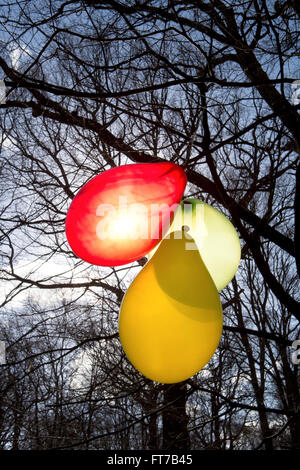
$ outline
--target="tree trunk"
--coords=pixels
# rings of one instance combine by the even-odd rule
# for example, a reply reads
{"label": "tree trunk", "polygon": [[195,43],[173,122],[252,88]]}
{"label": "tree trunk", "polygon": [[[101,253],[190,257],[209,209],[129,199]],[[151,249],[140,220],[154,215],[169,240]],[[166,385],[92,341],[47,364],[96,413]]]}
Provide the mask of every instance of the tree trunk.
{"label": "tree trunk", "polygon": [[166,385],[164,389],[164,403],[166,407],[162,412],[163,424],[163,449],[168,450],[184,452],[190,449],[190,441],[187,427],[188,423],[188,417],[186,411],[187,387],[185,381],[177,384]]}
{"label": "tree trunk", "polygon": [[155,414],[156,415],[151,415],[149,419],[149,439],[148,446],[149,450],[155,450],[158,448],[157,435],[157,415]]}
{"label": "tree trunk", "polygon": [[300,406],[300,395],[298,383],[297,378],[297,374],[293,373],[288,361],[286,348],[281,348],[282,365],[282,369],[285,380],[286,386],[287,400],[289,408],[293,410],[296,415],[292,421],[289,427],[292,443],[292,449],[300,449],[300,418],[299,414]]}

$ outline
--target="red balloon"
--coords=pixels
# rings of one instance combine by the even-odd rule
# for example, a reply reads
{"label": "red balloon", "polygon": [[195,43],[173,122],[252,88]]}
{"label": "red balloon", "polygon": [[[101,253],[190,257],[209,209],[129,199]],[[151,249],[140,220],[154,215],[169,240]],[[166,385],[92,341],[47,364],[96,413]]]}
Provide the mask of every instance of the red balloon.
{"label": "red balloon", "polygon": [[77,256],[94,265],[115,266],[130,263],[146,255],[160,241],[167,231],[173,219],[174,214],[183,194],[187,181],[185,173],[179,165],[169,162],[124,165],[108,170],[93,178],[83,186],[73,200],[68,211],[66,221],[66,234],[70,247]]}

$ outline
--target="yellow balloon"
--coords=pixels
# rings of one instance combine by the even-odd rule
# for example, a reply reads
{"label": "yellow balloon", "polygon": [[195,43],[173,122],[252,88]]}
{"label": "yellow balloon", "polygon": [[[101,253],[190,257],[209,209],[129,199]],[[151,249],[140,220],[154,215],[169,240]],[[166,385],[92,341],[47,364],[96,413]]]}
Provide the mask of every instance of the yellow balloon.
{"label": "yellow balloon", "polygon": [[[239,266],[241,254],[241,249],[238,235],[234,227],[227,217],[219,211],[211,206],[197,199],[187,199],[181,202],[175,214],[174,220],[164,238],[165,238],[172,232],[176,230],[180,230],[183,225],[189,227],[189,234],[193,237],[200,252],[202,258],[218,290],[222,290],[233,278]],[[160,245],[158,245],[148,254],[148,258],[151,258]]]}
{"label": "yellow balloon", "polygon": [[187,234],[181,231],[170,234],[170,239],[164,239],[156,252],[143,268],[131,284],[124,297],[120,308],[119,325],[119,331],[121,343],[128,358],[135,368],[139,370],[143,375],[154,381],[164,383],[174,383],[186,380],[206,365],[214,353],[220,341],[222,330],[222,309],[217,289],[202,260],[198,250],[190,250],[186,248],[194,240]]}

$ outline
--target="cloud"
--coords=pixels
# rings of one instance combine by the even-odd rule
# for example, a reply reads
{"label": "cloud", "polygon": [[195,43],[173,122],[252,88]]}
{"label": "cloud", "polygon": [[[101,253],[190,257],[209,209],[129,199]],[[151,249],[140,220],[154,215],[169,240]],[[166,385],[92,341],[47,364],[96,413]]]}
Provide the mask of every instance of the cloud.
{"label": "cloud", "polygon": [[3,147],[7,149],[13,149],[16,145],[17,147],[17,143],[15,139],[11,137],[4,134],[2,138],[2,142],[1,143],[2,147]]}
{"label": "cloud", "polygon": [[12,46],[12,47],[10,51],[10,57],[12,66],[15,70],[19,69],[23,58],[25,57],[29,57],[29,49],[25,47],[22,47],[18,45]]}

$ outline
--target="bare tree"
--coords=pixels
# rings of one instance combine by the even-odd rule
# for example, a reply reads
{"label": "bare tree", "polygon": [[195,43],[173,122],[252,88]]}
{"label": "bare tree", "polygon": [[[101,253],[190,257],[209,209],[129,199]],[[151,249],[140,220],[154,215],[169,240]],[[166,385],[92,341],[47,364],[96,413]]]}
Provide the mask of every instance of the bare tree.
{"label": "bare tree", "polygon": [[[1,146],[1,269],[3,325],[2,339],[8,346],[8,363],[1,367],[3,382],[0,405],[6,416],[1,422],[1,448],[79,448],[88,449],[145,447],[184,450],[191,448],[300,448],[299,389],[299,369],[291,360],[290,344],[299,336],[299,303],[297,267],[298,191],[295,199],[296,173],[300,144],[300,106],[292,101],[292,85],[299,77],[296,64],[299,53],[299,8],[296,1],[245,0],[167,1],[138,0],[32,1],[21,4],[9,0],[2,10],[0,66],[6,88],[6,99],[0,104],[2,137]],[[124,292],[145,261],[113,269],[91,266],[74,256],[67,243],[64,230],[65,215],[72,199],[82,185],[96,174],[123,163],[173,161],[184,167],[189,180],[185,196],[196,197],[216,206],[233,221],[242,242],[242,262],[234,281],[220,293],[224,311],[224,332],[218,351],[206,368],[186,383],[169,386],[151,383],[130,366],[119,344],[117,329],[118,311]]]}

